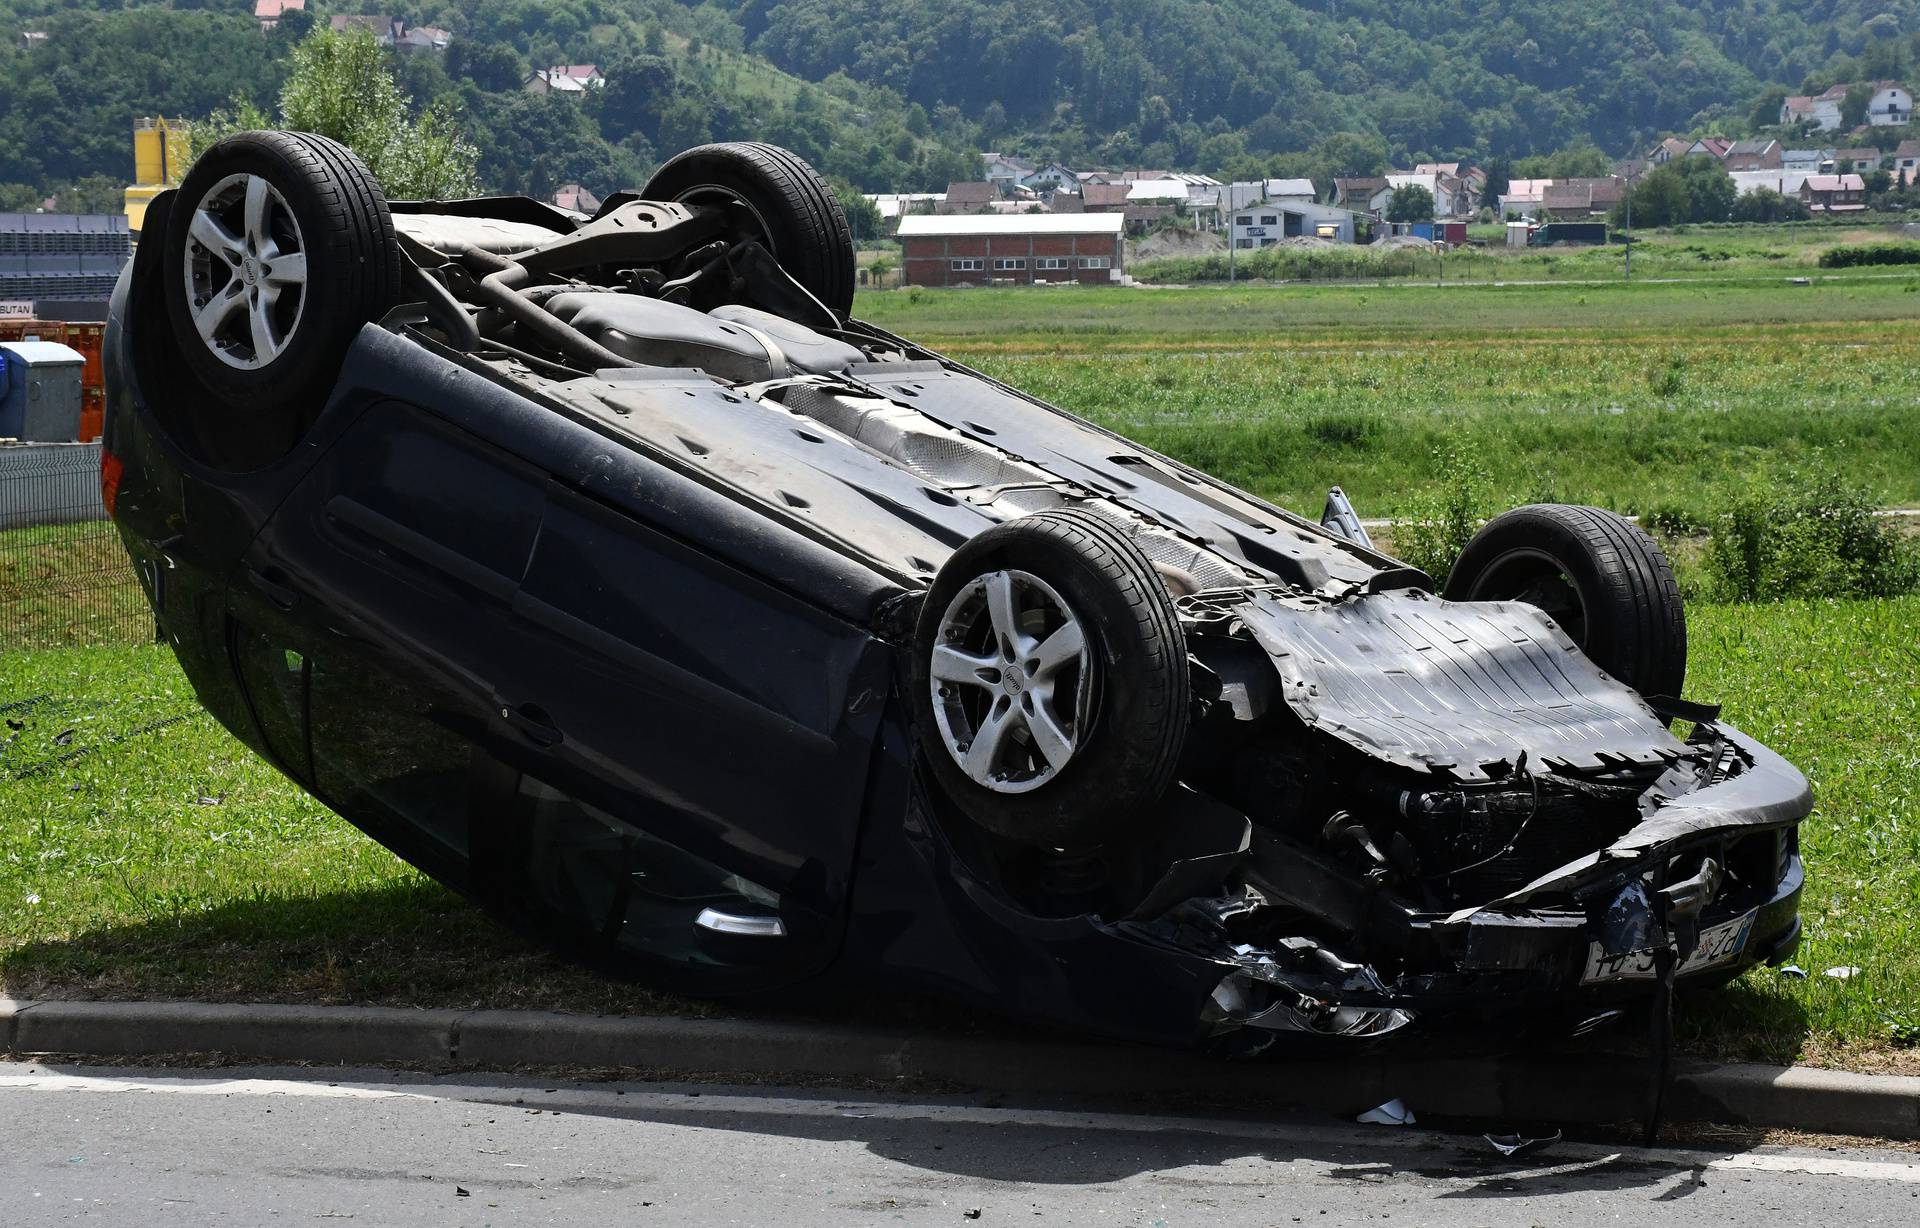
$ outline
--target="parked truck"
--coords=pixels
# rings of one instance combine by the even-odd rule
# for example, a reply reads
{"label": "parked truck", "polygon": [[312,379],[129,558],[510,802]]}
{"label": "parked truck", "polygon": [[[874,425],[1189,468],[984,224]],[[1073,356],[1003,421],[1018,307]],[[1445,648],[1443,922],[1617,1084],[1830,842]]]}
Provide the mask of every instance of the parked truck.
{"label": "parked truck", "polygon": [[1602,222],[1551,222],[1543,225],[1534,230],[1528,240],[1528,247],[1548,247],[1558,245],[1604,245],[1609,241],[1607,226]]}

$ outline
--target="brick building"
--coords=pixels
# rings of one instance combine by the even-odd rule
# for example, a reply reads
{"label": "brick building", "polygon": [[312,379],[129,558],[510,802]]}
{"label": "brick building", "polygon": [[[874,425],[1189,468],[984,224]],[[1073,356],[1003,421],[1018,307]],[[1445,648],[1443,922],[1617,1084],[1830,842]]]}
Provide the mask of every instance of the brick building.
{"label": "brick building", "polygon": [[898,234],[903,246],[902,284],[928,286],[982,285],[994,282],[1116,284],[1124,270],[1123,216],[1115,213],[938,216],[920,215],[902,217]]}

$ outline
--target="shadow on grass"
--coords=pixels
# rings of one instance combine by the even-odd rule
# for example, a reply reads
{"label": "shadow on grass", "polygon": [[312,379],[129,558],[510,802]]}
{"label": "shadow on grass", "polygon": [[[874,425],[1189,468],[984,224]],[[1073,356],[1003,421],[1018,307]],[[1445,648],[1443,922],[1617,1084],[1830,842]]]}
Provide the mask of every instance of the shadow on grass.
{"label": "shadow on grass", "polygon": [[[706,1017],[803,1018],[920,1030],[1070,1038],[1087,1034],[952,1005],[907,988],[879,984],[850,992],[845,984],[772,996],[711,1000],[669,993],[571,964],[499,924],[454,893],[425,878],[405,878],[367,889],[297,897],[264,896],[28,944],[0,953],[0,987],[16,998],[356,1004],[467,1009],[501,1008]],[[1808,1015],[1793,997],[1770,984],[1771,970],[1758,970],[1726,989],[1684,995],[1679,1001],[1677,1036],[1683,1051],[1720,1058],[1790,1063],[1802,1053],[1808,1034]],[[1401,1054],[1551,1048],[1641,1052],[1649,1030],[1644,1010],[1587,1040],[1572,1040],[1542,1019],[1495,1039],[1443,1026],[1385,1047]]]}

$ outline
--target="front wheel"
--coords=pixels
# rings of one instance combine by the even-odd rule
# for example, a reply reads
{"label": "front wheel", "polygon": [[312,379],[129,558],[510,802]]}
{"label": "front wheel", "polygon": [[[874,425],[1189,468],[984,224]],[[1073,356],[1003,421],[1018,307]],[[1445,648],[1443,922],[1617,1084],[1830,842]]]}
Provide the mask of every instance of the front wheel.
{"label": "front wheel", "polygon": [[1084,848],[1127,837],[1171,785],[1186,739],[1191,682],[1183,634],[1164,582],[1119,524],[1083,509],[1053,509],[992,527],[961,546],[941,569],[925,600],[915,636],[914,706],[918,736],[931,773],[949,797],[980,827],[1012,841],[1049,848]]}
{"label": "front wheel", "polygon": [[1596,665],[1643,694],[1679,698],[1685,677],[1687,640],[1684,609],[1669,561],[1652,537],[1616,513],[1593,507],[1541,504],[1514,509],[1490,520],[1466,546],[1447,579],[1444,597],[1462,601],[1521,601],[1541,608]]}

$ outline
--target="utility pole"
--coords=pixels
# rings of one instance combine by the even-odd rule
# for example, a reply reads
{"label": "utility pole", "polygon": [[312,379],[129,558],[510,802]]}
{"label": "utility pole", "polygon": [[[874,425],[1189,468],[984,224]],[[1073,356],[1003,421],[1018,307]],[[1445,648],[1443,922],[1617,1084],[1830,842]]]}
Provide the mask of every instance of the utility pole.
{"label": "utility pole", "polygon": [[[1226,218],[1226,241],[1228,252],[1228,281],[1230,288],[1235,281],[1235,239],[1234,230],[1237,207],[1228,211]],[[1234,195],[1232,184],[1222,186],[1222,191],[1229,203],[1233,203]]]}
{"label": "utility pole", "polygon": [[1631,258],[1633,247],[1632,216],[1632,205],[1634,184],[1637,177],[1637,167],[1630,165],[1627,180],[1627,189],[1624,205],[1626,237],[1624,265],[1625,269],[1624,281],[1629,284],[1631,280]]}

